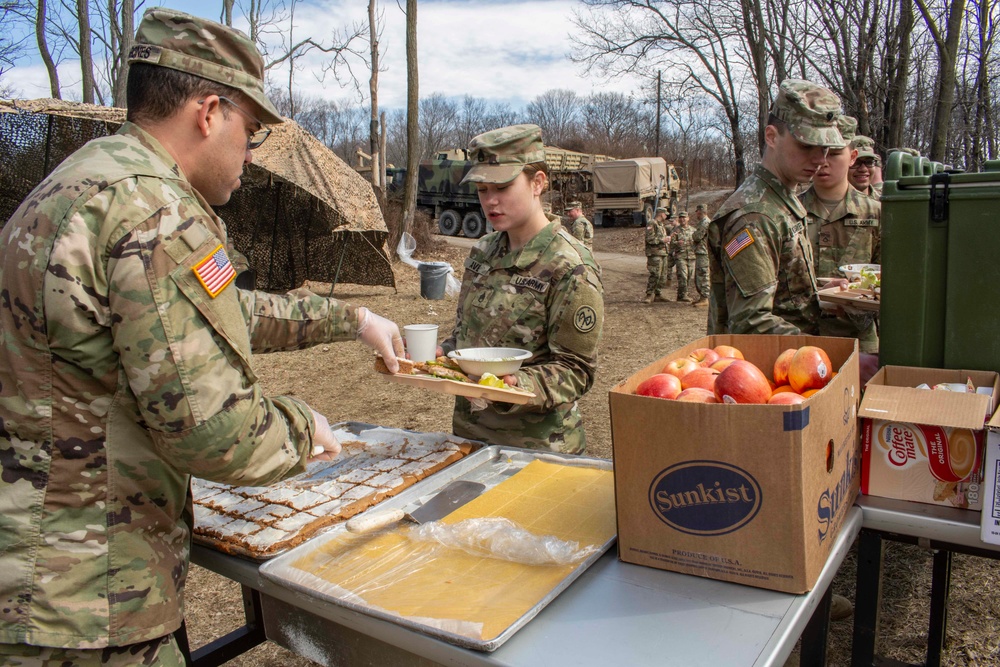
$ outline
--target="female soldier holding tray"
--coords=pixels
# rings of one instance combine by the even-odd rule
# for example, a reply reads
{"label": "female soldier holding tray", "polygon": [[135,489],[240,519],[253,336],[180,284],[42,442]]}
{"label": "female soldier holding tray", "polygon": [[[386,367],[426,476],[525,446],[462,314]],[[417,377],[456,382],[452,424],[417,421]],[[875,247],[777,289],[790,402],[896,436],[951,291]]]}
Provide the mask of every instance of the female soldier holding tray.
{"label": "female soldier holding tray", "polygon": [[536,398],[524,405],[457,398],[452,427],[456,435],[498,444],[581,454],[586,446],[584,429],[576,401],[593,386],[603,321],[603,290],[599,269],[590,251],[559,224],[557,217],[543,213],[541,196],[549,185],[540,128],[535,125],[516,125],[481,134],[470,142],[470,159],[475,163],[462,182],[475,182],[481,204],[495,231],[479,240],[466,262],[453,333],[441,345],[443,352],[472,347],[513,347],[529,350],[534,354],[516,374],[503,377],[507,383],[535,393]]}

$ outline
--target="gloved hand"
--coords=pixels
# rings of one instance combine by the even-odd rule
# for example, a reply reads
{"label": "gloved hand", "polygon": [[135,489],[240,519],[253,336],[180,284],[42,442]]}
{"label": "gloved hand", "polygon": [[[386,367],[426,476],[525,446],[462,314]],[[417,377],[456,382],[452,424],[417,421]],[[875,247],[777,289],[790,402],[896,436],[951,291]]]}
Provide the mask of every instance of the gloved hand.
{"label": "gloved hand", "polygon": [[489,404],[488,400],[484,398],[468,398],[470,405],[470,412],[477,412],[483,410],[487,408]]}
{"label": "gloved hand", "polygon": [[390,372],[396,373],[399,368],[397,357],[405,357],[403,340],[398,327],[395,323],[373,313],[362,306],[359,310],[359,323],[357,331],[357,338],[380,354]]}
{"label": "gloved hand", "polygon": [[332,430],[326,417],[310,408],[315,422],[315,429],[313,435],[313,446],[312,455],[307,458],[307,463],[319,461],[330,461],[336,458],[341,451],[341,446],[334,435]]}

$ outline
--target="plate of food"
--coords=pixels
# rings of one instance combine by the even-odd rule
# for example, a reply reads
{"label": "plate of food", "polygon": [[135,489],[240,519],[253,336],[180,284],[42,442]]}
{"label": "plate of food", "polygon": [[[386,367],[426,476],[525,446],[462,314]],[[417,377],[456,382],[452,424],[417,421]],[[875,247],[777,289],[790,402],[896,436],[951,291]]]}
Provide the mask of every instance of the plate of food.
{"label": "plate of food", "polygon": [[506,385],[500,378],[492,374],[486,373],[475,379],[461,369],[455,361],[445,356],[426,362],[415,362],[405,359],[398,359],[401,368],[397,374],[390,374],[382,358],[376,354],[375,369],[389,381],[418,387],[432,391],[469,398],[484,398],[492,401],[516,404],[525,404],[535,397],[534,393]]}

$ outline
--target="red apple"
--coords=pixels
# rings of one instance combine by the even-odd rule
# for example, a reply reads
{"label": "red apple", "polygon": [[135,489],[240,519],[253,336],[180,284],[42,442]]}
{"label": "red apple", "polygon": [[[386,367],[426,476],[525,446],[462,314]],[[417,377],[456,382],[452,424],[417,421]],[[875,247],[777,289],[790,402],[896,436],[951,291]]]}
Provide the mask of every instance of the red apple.
{"label": "red apple", "polygon": [[667,363],[662,369],[662,373],[673,375],[679,378],[683,378],[683,376],[699,367],[695,361],[689,358],[678,358]]}
{"label": "red apple", "polygon": [[682,377],[681,382],[683,389],[695,387],[702,388],[713,392],[716,379],[721,373],[717,370],[710,368],[699,367]]}
{"label": "red apple", "polygon": [[668,374],[656,374],[639,384],[635,393],[642,396],[647,396],[665,399],[674,399],[682,390],[681,381],[678,377]]}
{"label": "red apple", "polygon": [[728,358],[743,359],[745,358],[742,352],[733,346],[725,345],[720,345],[713,348],[720,358]]}
{"label": "red apple", "polygon": [[688,357],[697,362],[700,367],[709,367],[713,363],[720,358],[720,355],[712,349],[708,348],[697,348]]}
{"label": "red apple", "polygon": [[833,368],[827,353],[821,348],[814,346],[803,346],[797,350],[789,365],[788,374],[788,384],[798,393],[802,393],[807,390],[814,389],[821,389],[827,385],[832,378]]}
{"label": "red apple", "polygon": [[723,403],[766,403],[771,396],[771,389],[768,379],[760,369],[750,362],[743,360],[737,360],[726,368],[716,379],[714,390],[717,399]]}
{"label": "red apple", "polygon": [[713,392],[702,388],[694,387],[682,391],[675,400],[685,402],[708,403],[719,403]]}
{"label": "red apple", "polygon": [[790,391],[783,391],[785,392],[775,393],[767,402],[772,405],[785,405],[798,404],[803,402],[807,399],[801,395]]}
{"label": "red apple", "polygon": [[773,380],[779,386],[788,384],[788,369],[791,361],[797,350],[795,349],[787,349],[780,354],[774,363],[773,370]]}
{"label": "red apple", "polygon": [[709,367],[717,370],[722,371],[732,363],[740,359],[733,357],[721,357]]}

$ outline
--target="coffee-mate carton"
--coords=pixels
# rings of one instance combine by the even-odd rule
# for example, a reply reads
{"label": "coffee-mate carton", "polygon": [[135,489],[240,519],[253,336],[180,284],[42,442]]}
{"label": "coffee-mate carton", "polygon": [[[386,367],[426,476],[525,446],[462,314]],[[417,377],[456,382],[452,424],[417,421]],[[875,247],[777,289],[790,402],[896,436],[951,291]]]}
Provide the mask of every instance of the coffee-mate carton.
{"label": "coffee-mate carton", "polygon": [[[995,409],[999,378],[996,372],[933,369],[893,366],[885,366],[866,386],[860,409],[862,448],[861,490],[862,494],[977,510],[982,508],[982,468],[986,421]],[[989,390],[990,394],[921,389],[919,385],[965,385],[970,382],[978,388]]]}

